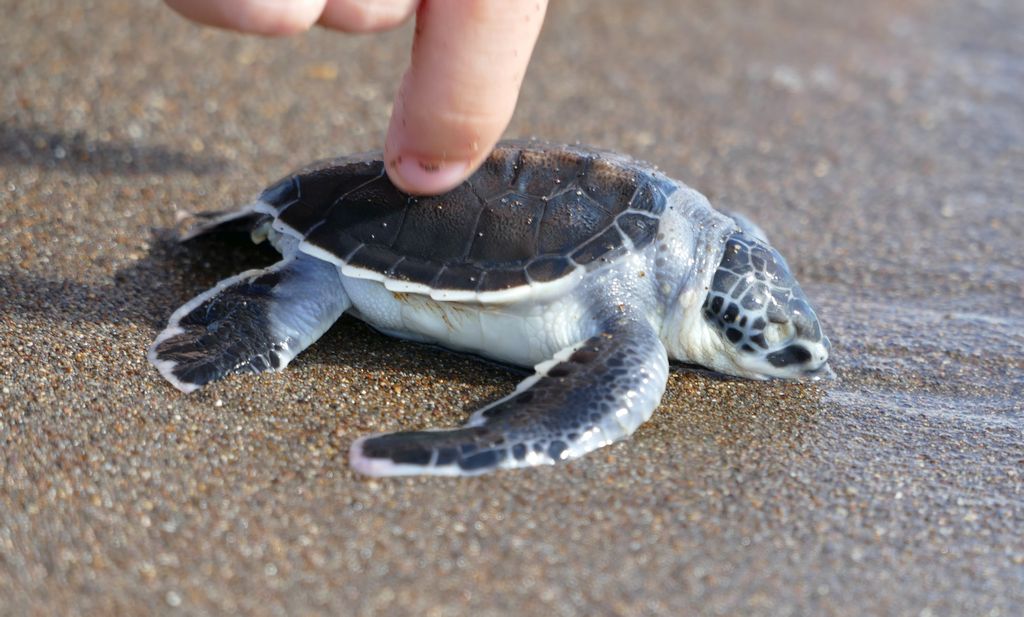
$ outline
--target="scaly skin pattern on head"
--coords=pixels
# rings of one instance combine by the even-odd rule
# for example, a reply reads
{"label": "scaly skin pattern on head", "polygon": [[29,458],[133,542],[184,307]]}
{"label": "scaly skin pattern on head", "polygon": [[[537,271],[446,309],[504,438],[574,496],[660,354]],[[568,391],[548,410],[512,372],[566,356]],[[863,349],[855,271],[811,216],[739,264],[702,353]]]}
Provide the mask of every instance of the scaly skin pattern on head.
{"label": "scaly skin pattern on head", "polygon": [[813,373],[821,367],[827,358],[830,346],[806,297],[779,253],[765,242],[742,231],[736,231],[727,238],[721,262],[715,273],[703,307],[704,317],[732,346],[738,364],[769,376],[796,377]]}

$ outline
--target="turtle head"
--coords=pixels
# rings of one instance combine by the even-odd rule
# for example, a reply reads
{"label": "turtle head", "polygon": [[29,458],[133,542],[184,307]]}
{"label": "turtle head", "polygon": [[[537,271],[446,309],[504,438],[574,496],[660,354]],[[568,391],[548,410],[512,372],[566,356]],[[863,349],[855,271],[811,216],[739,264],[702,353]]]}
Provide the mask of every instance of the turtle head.
{"label": "turtle head", "polygon": [[748,376],[792,378],[816,374],[825,367],[830,351],[829,341],[823,334],[816,315],[781,255],[764,241],[743,231],[736,231],[727,238],[723,257],[715,274],[702,308],[702,315],[706,325],[721,340],[715,369]]}

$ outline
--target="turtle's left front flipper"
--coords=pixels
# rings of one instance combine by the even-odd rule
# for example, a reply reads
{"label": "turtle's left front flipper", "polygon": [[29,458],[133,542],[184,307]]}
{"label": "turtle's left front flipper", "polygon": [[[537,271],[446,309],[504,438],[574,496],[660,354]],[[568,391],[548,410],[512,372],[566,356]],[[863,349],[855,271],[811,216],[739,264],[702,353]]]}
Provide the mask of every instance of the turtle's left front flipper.
{"label": "turtle's left front flipper", "polygon": [[156,339],[149,350],[149,359],[171,383],[184,392],[190,392],[201,386],[230,374],[281,370],[299,353],[319,338],[351,306],[334,264],[299,253],[266,269],[248,271],[227,279],[188,302],[172,315],[166,328]]}
{"label": "turtle's left front flipper", "polygon": [[448,430],[401,432],[361,438],[350,449],[350,463],[360,473],[379,476],[422,474],[451,475],[475,475],[496,469],[551,464],[577,457],[628,436],[649,417],[659,403],[667,382],[668,362],[666,350],[649,324],[622,319],[609,325],[605,332],[557,353],[553,359],[537,366],[535,374],[521,383],[514,393],[474,413],[466,427]]}

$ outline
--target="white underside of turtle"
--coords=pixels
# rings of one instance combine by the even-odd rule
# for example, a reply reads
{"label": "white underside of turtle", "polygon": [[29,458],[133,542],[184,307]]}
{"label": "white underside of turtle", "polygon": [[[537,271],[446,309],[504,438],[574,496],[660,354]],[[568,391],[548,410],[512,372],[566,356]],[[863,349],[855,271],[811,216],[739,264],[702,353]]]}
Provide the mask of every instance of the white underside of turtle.
{"label": "white underside of turtle", "polygon": [[378,156],[362,155],[314,165],[274,184],[249,205],[201,224],[189,237],[243,224],[251,226],[254,240],[268,239],[283,256],[277,265],[228,278],[176,310],[149,350],[149,359],[167,380],[185,393],[233,373],[281,370],[347,312],[387,334],[535,369],[511,394],[475,412],[462,428],[373,435],[356,439],[349,453],[353,468],[368,475],[440,474],[473,475],[497,469],[551,464],[571,459],[630,435],[658,406],[667,382],[669,358],[748,378],[796,377],[819,372],[828,360],[828,345],[815,316],[784,262],[753,223],[716,212],[698,192],[626,157],[582,148],[527,142],[505,142],[466,184],[443,196],[420,199],[399,193],[387,180]]}

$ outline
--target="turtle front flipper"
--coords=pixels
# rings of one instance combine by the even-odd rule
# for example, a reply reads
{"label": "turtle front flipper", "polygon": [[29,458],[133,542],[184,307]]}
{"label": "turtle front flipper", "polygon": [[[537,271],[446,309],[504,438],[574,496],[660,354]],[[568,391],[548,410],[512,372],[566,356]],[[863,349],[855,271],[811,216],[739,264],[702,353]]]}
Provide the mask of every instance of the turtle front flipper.
{"label": "turtle front flipper", "polygon": [[536,373],[519,384],[514,393],[475,412],[464,428],[391,433],[357,439],[350,451],[350,463],[358,472],[376,476],[424,474],[447,475],[476,475],[497,469],[552,464],[578,457],[630,435],[657,407],[665,388],[668,370],[667,352],[655,333],[646,323],[624,320],[611,324],[605,332],[557,353],[553,359],[536,366]]}
{"label": "turtle front flipper", "polygon": [[227,279],[188,302],[172,315],[167,326],[154,341],[148,353],[149,360],[175,387],[187,393],[230,374],[281,370],[299,353],[319,338],[350,305],[336,268],[333,264],[299,253],[263,270],[251,270]]}

